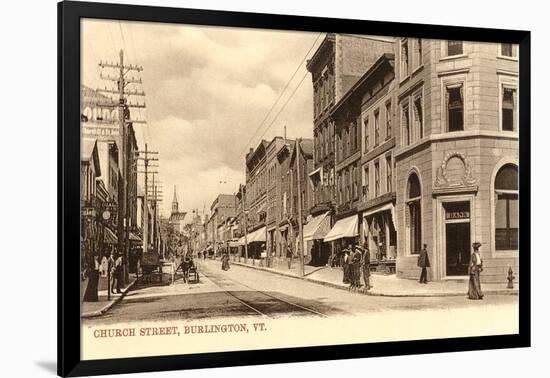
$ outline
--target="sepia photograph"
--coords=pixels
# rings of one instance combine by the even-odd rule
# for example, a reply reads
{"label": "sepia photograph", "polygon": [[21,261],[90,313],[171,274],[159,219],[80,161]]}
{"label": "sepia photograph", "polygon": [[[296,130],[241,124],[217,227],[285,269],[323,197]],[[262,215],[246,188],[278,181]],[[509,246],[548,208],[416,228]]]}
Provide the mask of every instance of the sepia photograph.
{"label": "sepia photograph", "polygon": [[317,32],[83,18],[80,22],[80,253],[81,360],[92,360],[439,339],[518,334],[520,313],[519,216],[520,80],[519,44],[424,38],[414,36]]}

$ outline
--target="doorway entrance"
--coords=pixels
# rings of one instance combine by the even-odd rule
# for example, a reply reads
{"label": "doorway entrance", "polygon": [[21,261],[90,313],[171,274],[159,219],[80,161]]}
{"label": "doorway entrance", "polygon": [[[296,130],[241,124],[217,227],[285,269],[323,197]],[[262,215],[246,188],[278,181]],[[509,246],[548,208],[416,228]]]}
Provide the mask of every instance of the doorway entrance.
{"label": "doorway entrance", "polygon": [[446,260],[446,276],[464,276],[468,274],[468,268],[470,257],[470,246],[471,242],[470,227],[470,201],[464,201],[460,202],[455,202],[444,204],[445,212]]}

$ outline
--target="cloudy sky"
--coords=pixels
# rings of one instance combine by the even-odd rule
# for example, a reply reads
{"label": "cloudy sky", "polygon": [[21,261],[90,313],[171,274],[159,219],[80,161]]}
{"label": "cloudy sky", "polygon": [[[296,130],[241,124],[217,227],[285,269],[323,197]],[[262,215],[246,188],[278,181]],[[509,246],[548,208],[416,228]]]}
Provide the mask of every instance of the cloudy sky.
{"label": "cloudy sky", "polygon": [[[125,50],[125,62],[143,66],[144,70],[141,74],[147,109],[139,112],[133,111],[132,118],[147,119],[147,126],[137,126],[138,142],[141,148],[148,142],[148,148],[159,151],[159,174],[164,193],[164,215],[169,214],[175,184],[177,187],[180,210],[189,211],[197,207],[201,213],[205,205],[206,213],[218,193],[233,193],[244,180],[244,156],[249,147],[257,146],[262,137],[269,140],[276,135],[281,135],[286,124],[288,137],[312,137],[312,83],[304,64],[300,65],[307,53],[309,59],[324,37],[318,33],[310,33],[233,28],[94,20],[84,20],[82,24],[82,83],[93,88],[110,86],[110,83],[99,79],[98,61],[117,61],[119,49]],[[262,122],[281,93],[281,98],[262,126]],[[276,116],[295,90],[294,95],[283,110]],[[285,85],[295,72],[295,76],[286,89]]]}

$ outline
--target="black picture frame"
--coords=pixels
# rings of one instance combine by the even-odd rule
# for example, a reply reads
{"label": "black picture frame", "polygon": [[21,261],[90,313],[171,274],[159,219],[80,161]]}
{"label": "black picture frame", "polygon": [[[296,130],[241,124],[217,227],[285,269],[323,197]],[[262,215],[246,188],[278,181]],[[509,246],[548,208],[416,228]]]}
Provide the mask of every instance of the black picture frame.
{"label": "black picture frame", "polygon": [[[58,4],[58,338],[58,375],[63,376],[75,376],[160,371],[184,369],[340,359],[508,348],[529,347],[531,338],[530,313],[531,294],[530,281],[530,98],[530,31],[525,31],[356,20],[264,14],[161,7],[63,1]],[[79,285],[71,283],[80,282],[79,254],[74,252],[80,249],[79,231],[80,217],[79,180],[80,133],[77,125],[80,121],[79,107],[80,89],[80,22],[81,18],[87,18],[176,23],[319,32],[323,31],[446,39],[455,39],[485,42],[505,42],[519,44],[519,79],[522,90],[519,100],[520,108],[520,182],[522,202],[520,212],[520,263],[523,277],[519,305],[519,335],[468,337],[438,340],[424,340],[266,350],[229,352],[82,361],[80,357],[80,300]]]}

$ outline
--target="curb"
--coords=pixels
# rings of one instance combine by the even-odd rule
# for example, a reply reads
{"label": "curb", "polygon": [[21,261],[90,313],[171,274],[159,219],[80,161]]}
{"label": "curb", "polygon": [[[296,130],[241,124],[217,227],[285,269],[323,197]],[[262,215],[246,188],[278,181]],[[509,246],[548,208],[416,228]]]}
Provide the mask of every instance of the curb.
{"label": "curb", "polygon": [[114,300],[105,305],[104,307],[99,310],[94,311],[85,313],[81,314],[81,318],[88,318],[100,316],[107,312],[112,307],[123,299],[127,293],[134,285],[137,281],[136,277],[134,279],[126,288],[122,290],[122,294]]}
{"label": "curb", "polygon": [[[260,270],[279,275],[306,281],[317,284],[342,290],[349,291],[349,287],[344,285],[310,278],[306,276],[302,277],[287,273],[270,269],[269,268],[252,266],[238,262],[231,262],[236,265],[253,269]],[[467,291],[463,292],[437,293],[402,294],[397,294],[374,292],[368,292],[365,294],[361,292],[356,293],[370,296],[387,297],[444,297],[463,296],[467,296]],[[519,295],[519,289],[513,289],[508,291],[492,290],[483,291],[485,295]]]}

